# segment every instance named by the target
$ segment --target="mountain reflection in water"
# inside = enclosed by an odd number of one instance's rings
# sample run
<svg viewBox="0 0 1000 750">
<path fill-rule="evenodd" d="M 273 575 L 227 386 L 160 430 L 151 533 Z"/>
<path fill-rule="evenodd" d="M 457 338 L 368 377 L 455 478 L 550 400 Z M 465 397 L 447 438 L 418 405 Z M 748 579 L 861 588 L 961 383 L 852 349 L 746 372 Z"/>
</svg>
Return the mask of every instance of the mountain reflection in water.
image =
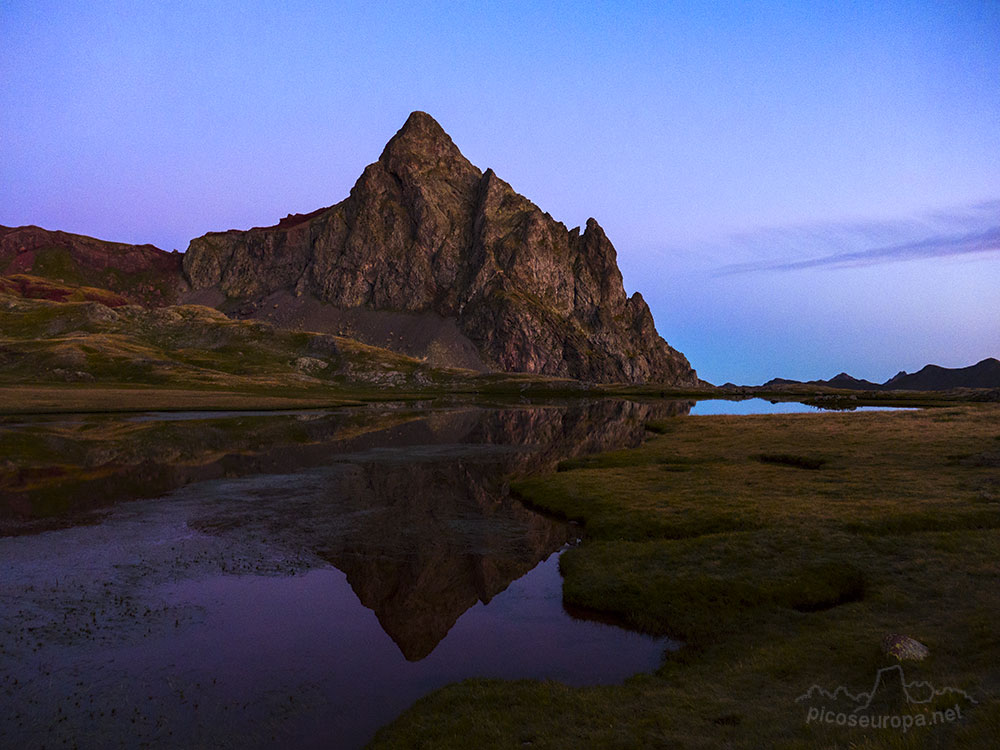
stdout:
<svg viewBox="0 0 1000 750">
<path fill-rule="evenodd" d="M 279 721 L 271 708 L 251 709 L 287 728 L 299 743 L 336 725 L 348 746 L 362 741 L 416 697 L 447 682 L 477 675 L 551 677 L 579 683 L 621 680 L 634 671 L 656 667 L 656 654 L 669 644 L 604 626 L 591 652 L 532 659 L 532 643 L 522 644 L 523 665 L 466 651 L 490 636 L 475 633 L 475 622 L 499 632 L 498 612 L 512 623 L 547 596 L 559 596 L 553 557 L 543 573 L 554 594 L 539 594 L 542 578 L 528 576 L 486 620 L 480 614 L 458 629 L 463 614 L 493 600 L 578 535 L 574 527 L 531 511 L 508 495 L 509 478 L 549 469 L 567 457 L 639 444 L 646 420 L 687 413 L 691 404 L 600 401 L 589 404 L 451 408 L 378 407 L 329 412 L 165 420 L 99 417 L 8 421 L 0 426 L 0 529 L 12 538 L 0 539 L 0 559 L 4 564 L 0 625 L 6 642 L 0 664 L 21 691 L 0 723 L 0 738 L 51 741 L 42 705 L 57 711 L 61 671 L 66 701 L 79 691 L 66 680 L 81 675 L 108 702 L 112 685 L 176 669 L 199 670 L 198 664 L 176 664 L 203 649 L 218 653 L 219 627 L 228 641 L 239 640 L 239 622 L 269 623 L 264 630 L 302 648 L 285 660 L 294 662 L 321 640 L 322 625 L 307 629 L 298 612 L 261 612 L 264 601 L 295 602 L 294 592 L 327 592 L 323 620 L 354 628 L 342 617 L 352 607 L 329 577 L 309 578 L 335 566 L 408 663 L 427 661 L 405 689 L 405 671 L 387 656 L 359 655 L 386 693 L 368 708 L 335 704 L 340 719 Z M 150 726 L 178 724 L 185 702 L 144 686 L 166 709 Z M 204 741 L 211 721 L 185 735 L 142 735 L 169 745 Z M 312 699 L 327 712 L 344 687 L 331 683 Z M 608 657 L 610 666 L 601 674 L 571 669 L 574 663 Z M 207 691 L 200 699 L 204 719 L 207 706 L 237 699 Z M 220 684 L 234 677 L 231 664 L 218 664 Z M 538 626 L 551 630 L 559 617 L 570 620 L 561 609 Z M 526 638 L 558 637 L 517 625 Z M 453 645 L 428 659 L 453 629 Z M 330 653 L 326 672 L 347 658 Z M 261 695 L 278 691 L 278 685 L 262 684 Z M 252 654 L 257 646 L 249 642 L 239 647 Z M 260 670 L 272 662 L 260 652 Z M 283 579 L 302 583 L 277 589 Z"/>
</svg>

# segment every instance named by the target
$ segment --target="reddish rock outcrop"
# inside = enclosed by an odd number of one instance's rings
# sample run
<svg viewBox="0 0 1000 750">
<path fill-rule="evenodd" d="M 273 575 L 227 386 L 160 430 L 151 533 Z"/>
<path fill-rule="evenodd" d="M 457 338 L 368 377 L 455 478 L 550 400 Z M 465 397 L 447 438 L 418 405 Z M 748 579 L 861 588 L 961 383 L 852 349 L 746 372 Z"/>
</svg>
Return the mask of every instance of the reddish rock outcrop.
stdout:
<svg viewBox="0 0 1000 750">
<path fill-rule="evenodd" d="M 60 231 L 49 231 L 36 226 L 27 226 L 12 228 L 0 226 L 0 275 L 28 274 L 74 286 L 95 287 L 112 291 L 131 302 L 148 306 L 168 305 L 176 301 L 179 287 L 184 284 L 181 274 L 181 254 L 163 251 L 151 245 L 134 245 L 107 241 Z"/>
</svg>

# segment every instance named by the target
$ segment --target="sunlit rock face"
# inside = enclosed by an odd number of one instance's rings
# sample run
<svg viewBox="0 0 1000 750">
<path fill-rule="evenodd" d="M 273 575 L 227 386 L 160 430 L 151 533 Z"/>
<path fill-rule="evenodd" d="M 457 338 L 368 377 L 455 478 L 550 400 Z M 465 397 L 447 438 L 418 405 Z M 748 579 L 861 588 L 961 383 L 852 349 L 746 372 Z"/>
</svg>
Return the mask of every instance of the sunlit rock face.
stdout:
<svg viewBox="0 0 1000 750">
<path fill-rule="evenodd" d="M 192 241 L 184 259 L 184 271 L 195 299 L 221 305 L 234 314 L 263 317 L 279 323 L 341 328 L 344 310 L 365 310 L 397 316 L 424 315 L 422 327 L 441 328 L 441 336 L 428 335 L 424 354 L 438 357 L 434 364 L 451 364 L 566 377 L 597 382 L 653 382 L 676 385 L 697 385 L 697 376 L 686 359 L 658 336 L 649 309 L 640 294 L 626 295 L 614 248 L 595 219 L 572 231 L 520 195 L 490 170 L 482 172 L 465 158 L 437 122 L 424 112 L 414 112 L 385 148 L 378 161 L 367 167 L 344 202 L 309 214 L 289 216 L 273 227 L 208 234 Z M 371 344 L 406 347 L 388 327 L 369 316 L 353 333 Z M 469 347 L 479 356 L 470 362 Z"/>
</svg>

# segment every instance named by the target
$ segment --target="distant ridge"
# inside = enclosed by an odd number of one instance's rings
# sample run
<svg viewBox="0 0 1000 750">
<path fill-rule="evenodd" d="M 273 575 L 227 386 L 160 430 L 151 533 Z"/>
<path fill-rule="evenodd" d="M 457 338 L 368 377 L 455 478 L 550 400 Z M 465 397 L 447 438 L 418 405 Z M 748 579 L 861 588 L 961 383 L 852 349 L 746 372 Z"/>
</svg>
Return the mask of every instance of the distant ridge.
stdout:
<svg viewBox="0 0 1000 750">
<path fill-rule="evenodd" d="M 770 387 L 794 385 L 811 385 L 854 390 L 894 390 L 939 391 L 961 388 L 1000 388 L 1000 360 L 991 357 L 983 360 L 974 365 L 961 368 L 946 368 L 932 364 L 927 365 L 917 372 L 910 374 L 903 371 L 881 384 L 855 378 L 843 372 L 828 380 L 799 381 L 780 378 L 775 378 L 765 383 L 760 387 Z"/>
<path fill-rule="evenodd" d="M 993 358 L 987 358 L 972 366 L 950 369 L 931 364 L 912 374 L 901 372 L 886 382 L 883 387 L 890 390 L 898 389 L 917 390 L 943 390 L 962 387 L 971 388 L 991 388 L 1000 387 L 1000 360 Z"/>
</svg>

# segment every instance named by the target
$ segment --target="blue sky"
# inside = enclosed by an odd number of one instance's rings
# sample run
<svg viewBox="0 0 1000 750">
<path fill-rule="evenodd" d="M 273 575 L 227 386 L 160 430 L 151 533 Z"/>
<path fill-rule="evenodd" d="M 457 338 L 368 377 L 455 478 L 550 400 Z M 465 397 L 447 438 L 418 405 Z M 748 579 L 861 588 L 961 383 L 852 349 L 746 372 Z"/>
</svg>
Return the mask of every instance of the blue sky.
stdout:
<svg viewBox="0 0 1000 750">
<path fill-rule="evenodd" d="M 758 383 L 773 376 L 812 378 L 847 372 L 877 381 L 930 362 L 957 367 L 1000 354 L 1000 22 L 997 2 L 468 3 L 60 2 L 0 2 L 0 225 L 30 224 L 179 250 L 205 231 L 261 225 L 339 201 L 413 109 L 430 111 L 474 163 L 499 175 L 570 228 L 595 216 L 616 245 L 628 291 L 642 291 L 662 333 L 712 382 Z"/>
</svg>

